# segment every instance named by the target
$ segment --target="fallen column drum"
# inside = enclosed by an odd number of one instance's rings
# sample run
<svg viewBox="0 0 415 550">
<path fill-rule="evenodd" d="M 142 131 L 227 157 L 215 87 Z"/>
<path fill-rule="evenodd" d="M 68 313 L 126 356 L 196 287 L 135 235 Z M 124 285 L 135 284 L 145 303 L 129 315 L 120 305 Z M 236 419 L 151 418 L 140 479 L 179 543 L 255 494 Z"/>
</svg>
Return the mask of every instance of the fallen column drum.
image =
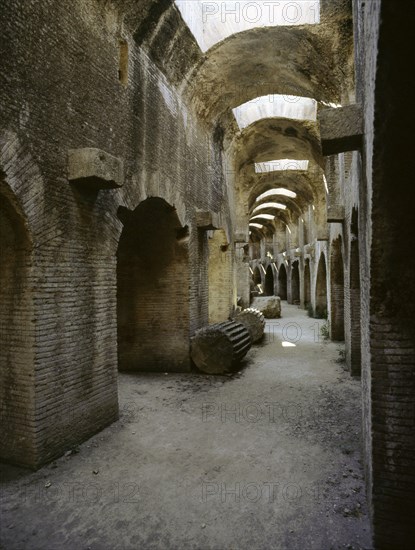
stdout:
<svg viewBox="0 0 415 550">
<path fill-rule="evenodd" d="M 263 336 L 265 328 L 265 318 L 261 311 L 257 309 L 253 308 L 248 308 L 234 315 L 234 321 L 244 324 L 250 332 L 253 343 L 257 342 L 261 340 Z"/>
<path fill-rule="evenodd" d="M 244 357 L 251 347 L 252 339 L 249 331 L 244 324 L 232 321 L 226 321 L 226 322 L 210 325 L 197 331 L 191 341 L 191 358 L 199 370 L 208 374 L 227 374 L 235 371 L 239 362 Z"/>
</svg>

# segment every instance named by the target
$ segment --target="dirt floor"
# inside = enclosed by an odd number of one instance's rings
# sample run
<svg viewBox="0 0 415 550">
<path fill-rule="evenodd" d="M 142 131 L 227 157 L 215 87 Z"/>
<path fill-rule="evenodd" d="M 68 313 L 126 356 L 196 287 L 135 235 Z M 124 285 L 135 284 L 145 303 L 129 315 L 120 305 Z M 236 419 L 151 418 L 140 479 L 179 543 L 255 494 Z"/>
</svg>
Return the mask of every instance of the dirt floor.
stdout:
<svg viewBox="0 0 415 550">
<path fill-rule="evenodd" d="M 344 371 L 343 346 L 325 341 L 320 331 L 324 322 L 308 318 L 304 311 L 283 302 L 283 319 L 269 322 L 263 343 L 251 349 L 240 372 L 231 378 L 190 374 L 142 375 L 121 375 L 119 380 L 120 420 L 76 449 L 35 473 L 1 464 L 2 491 L 1 510 L 1 549 L 103 549 L 185 549 L 240 550 L 291 549 L 295 550 L 372 549 L 361 460 L 361 383 Z"/>
</svg>

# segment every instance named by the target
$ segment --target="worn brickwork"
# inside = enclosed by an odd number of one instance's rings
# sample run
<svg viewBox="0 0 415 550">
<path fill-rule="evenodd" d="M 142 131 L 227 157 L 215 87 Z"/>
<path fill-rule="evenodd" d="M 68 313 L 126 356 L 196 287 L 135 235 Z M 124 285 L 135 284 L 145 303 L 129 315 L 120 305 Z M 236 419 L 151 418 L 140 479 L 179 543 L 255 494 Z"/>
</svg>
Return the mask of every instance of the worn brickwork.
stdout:
<svg viewBox="0 0 415 550">
<path fill-rule="evenodd" d="M 2 69 L 0 90 L 2 159 L 6 182 L 22 201 L 25 214 L 28 218 L 34 247 L 32 268 L 36 282 L 33 292 L 35 339 L 32 364 L 36 383 L 35 404 L 30 420 L 36 427 L 34 452 L 26 453 L 25 463 L 35 466 L 50 459 L 117 418 L 117 312 L 116 278 L 118 241 L 123 228 L 119 213 L 120 206 L 132 211 L 149 196 L 160 197 L 175 207 L 182 226 L 189 225 L 187 278 L 191 292 L 186 305 L 187 335 L 206 323 L 208 313 L 207 236 L 192 225 L 195 208 L 223 213 L 227 224 L 231 224 L 224 200 L 228 193 L 222 178 L 220 144 L 209 129 L 199 125 L 176 91 L 145 51 L 134 40 L 132 30 L 122 24 L 122 13 L 107 4 L 90 0 L 75 0 L 71 4 L 47 1 L 7 2 L 2 8 Z M 67 183 L 67 150 L 94 146 L 120 159 L 124 165 L 124 186 L 119 190 L 90 191 Z"/>
<path fill-rule="evenodd" d="M 232 247 L 228 242 L 225 231 L 221 230 L 213 232 L 209 239 L 209 279 L 208 283 L 209 293 L 209 323 L 218 323 L 228 320 L 235 304 L 234 292 L 235 290 L 233 253 Z"/>
<path fill-rule="evenodd" d="M 120 370 L 150 370 L 163 372 L 189 370 L 189 280 L 188 237 L 187 232 L 182 230 L 175 210 L 162 199 L 150 198 L 140 204 L 125 224 L 118 251 L 117 286 L 118 354 L 118 365 Z"/>
<path fill-rule="evenodd" d="M 340 236 L 336 240 L 331 243 L 330 258 L 330 282 L 329 286 L 331 294 L 330 325 L 331 337 L 334 341 L 344 341 L 344 267 L 342 251 L 342 240 Z"/>
<path fill-rule="evenodd" d="M 33 421 L 35 404 L 33 387 L 34 373 L 34 363 L 33 359 L 34 349 L 33 305 L 30 288 L 33 283 L 31 264 L 32 246 L 21 214 L 7 197 L 5 182 L 1 180 L 0 189 L 4 191 L 0 205 L 0 250 L 1 260 L 0 283 L 0 340 L 3 348 L 0 357 L 0 440 L 3 451 L 1 457 L 24 465 L 27 457 L 36 455 L 34 423 Z"/>
<path fill-rule="evenodd" d="M 415 336 L 413 319 L 415 314 L 414 257 L 410 252 L 413 239 L 413 213 L 414 195 L 413 186 L 409 185 L 412 170 L 407 161 L 411 153 L 412 126 L 407 122 L 413 118 L 413 86 L 411 73 L 408 69 L 407 58 L 410 48 L 415 4 L 406 1 L 398 3 L 384 0 L 380 2 L 354 2 L 358 12 L 357 25 L 358 97 L 364 103 L 365 125 L 364 170 L 360 201 L 359 250 L 361 259 L 362 337 L 362 371 L 364 402 L 364 416 L 367 480 L 372 507 L 375 546 L 382 549 L 411 548 L 415 539 L 414 519 L 415 515 L 413 492 L 415 481 L 413 464 L 415 457 L 415 353 L 414 346 Z"/>
<path fill-rule="evenodd" d="M 413 88 L 407 63 L 412 46 L 414 2 L 386 0 L 353 0 L 354 34 L 349 2 L 323 2 L 322 24 L 313 29 L 259 29 L 230 38 L 203 56 L 173 2 L 166 0 L 74 0 L 68 4 L 54 0 L 7 0 L 1 8 L 0 141 L 0 398 L 2 459 L 36 468 L 118 418 L 116 370 L 189 370 L 189 339 L 200 326 L 226 318 L 236 304 L 236 288 L 246 307 L 255 284 L 328 317 L 333 340 L 345 339 L 346 361 L 351 372 L 362 376 L 365 466 L 376 548 L 409 548 L 415 539 L 413 498 L 415 446 L 414 327 L 415 306 L 413 238 L 412 140 Z M 358 131 L 357 150 L 330 156 L 325 164 L 321 155 L 318 128 L 301 152 L 313 151 L 308 173 L 257 176 L 252 163 L 273 154 L 281 136 L 272 128 L 274 142 L 249 142 L 250 131 L 238 133 L 230 109 L 253 98 L 252 78 L 268 80 L 261 93 L 296 93 L 340 103 L 363 115 L 363 146 Z M 297 192 L 297 203 L 282 197 L 288 208 L 262 234 L 253 230 L 250 248 L 251 273 L 243 241 L 256 191 L 284 184 Z M 114 168 L 70 183 L 78 172 L 67 160 L 91 148 Z M 213 225 L 199 226 L 200 212 L 220 221 L 221 230 L 210 235 Z M 261 58 L 263 74 L 259 74 L 253 47 Z M 275 43 L 285 55 L 274 58 Z M 239 244 L 232 242 L 237 228 Z M 285 154 L 300 153 L 289 148 Z"/>
</svg>

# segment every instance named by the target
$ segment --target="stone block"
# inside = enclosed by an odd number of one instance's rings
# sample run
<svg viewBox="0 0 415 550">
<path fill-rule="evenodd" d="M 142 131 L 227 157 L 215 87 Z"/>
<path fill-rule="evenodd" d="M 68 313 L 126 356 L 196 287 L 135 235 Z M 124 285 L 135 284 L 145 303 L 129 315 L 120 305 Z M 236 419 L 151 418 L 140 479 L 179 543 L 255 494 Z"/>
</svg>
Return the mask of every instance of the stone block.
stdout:
<svg viewBox="0 0 415 550">
<path fill-rule="evenodd" d="M 255 297 L 250 307 L 261 311 L 265 318 L 270 319 L 281 318 L 281 302 L 280 297 L 274 296 L 269 296 L 265 297 Z"/>
<path fill-rule="evenodd" d="M 199 229 L 210 230 L 216 230 L 220 228 L 220 222 L 219 215 L 213 212 L 209 211 L 196 211 L 196 217 L 195 215 L 196 224 Z"/>
<path fill-rule="evenodd" d="M 345 217 L 345 210 L 344 206 L 334 205 L 327 207 L 327 222 L 332 223 L 341 223 L 344 221 Z"/>
<path fill-rule="evenodd" d="M 109 154 L 97 148 L 84 148 L 80 149 L 72 149 L 68 151 L 68 178 L 71 183 L 80 184 L 84 188 L 107 189 L 118 188 L 122 186 L 124 177 L 123 170 L 123 163 L 120 159 Z"/>
<path fill-rule="evenodd" d="M 322 146 L 322 152 L 324 156 L 328 156 L 344 152 L 356 150 L 360 149 L 362 144 L 363 128 L 363 119 L 361 106 L 356 104 L 338 108 L 327 108 L 320 111 L 318 116 Z"/>
</svg>

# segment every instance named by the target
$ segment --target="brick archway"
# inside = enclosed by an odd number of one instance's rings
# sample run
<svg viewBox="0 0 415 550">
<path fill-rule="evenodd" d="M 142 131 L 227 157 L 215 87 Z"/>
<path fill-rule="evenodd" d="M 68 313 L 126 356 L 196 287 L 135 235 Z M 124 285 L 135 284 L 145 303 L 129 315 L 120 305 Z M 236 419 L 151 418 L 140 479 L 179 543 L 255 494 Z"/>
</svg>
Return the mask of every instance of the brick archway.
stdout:
<svg viewBox="0 0 415 550">
<path fill-rule="evenodd" d="M 189 310 L 188 235 L 187 228 L 182 228 L 175 209 L 162 198 L 149 198 L 139 204 L 135 210 L 129 214 L 120 239 L 117 257 L 117 312 L 118 334 L 118 358 L 120 370 L 182 371 L 189 369 Z"/>
<path fill-rule="evenodd" d="M 5 194 L 0 192 L 0 248 L 1 252 L 0 279 L 0 398 L 1 407 L 0 414 L 2 420 L 0 424 L 1 458 L 15 463 L 32 465 L 36 460 L 36 451 L 35 434 L 33 429 L 34 393 L 34 344 L 35 338 L 33 320 L 32 271 L 31 267 L 32 246 L 25 219 L 12 200 Z"/>
</svg>

